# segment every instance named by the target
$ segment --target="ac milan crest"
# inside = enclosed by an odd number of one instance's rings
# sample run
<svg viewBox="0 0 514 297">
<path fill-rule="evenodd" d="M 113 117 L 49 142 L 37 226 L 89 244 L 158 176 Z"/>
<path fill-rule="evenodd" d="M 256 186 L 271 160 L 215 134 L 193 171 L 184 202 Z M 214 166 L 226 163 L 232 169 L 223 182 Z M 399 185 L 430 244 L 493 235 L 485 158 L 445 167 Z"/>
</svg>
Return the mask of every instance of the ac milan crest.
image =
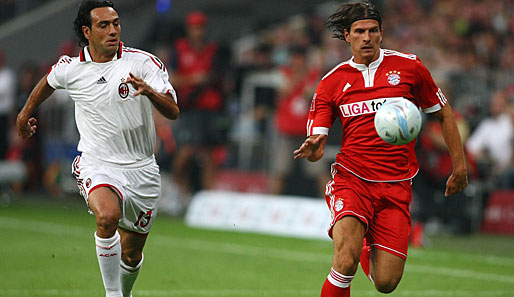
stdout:
<svg viewBox="0 0 514 297">
<path fill-rule="evenodd" d="M 88 189 L 91 185 L 91 180 L 89 177 L 86 181 L 86 186 Z"/>
<path fill-rule="evenodd" d="M 119 85 L 118 89 L 120 97 L 124 99 L 128 97 L 129 93 L 129 88 L 127 84 L 123 82 Z"/>
</svg>

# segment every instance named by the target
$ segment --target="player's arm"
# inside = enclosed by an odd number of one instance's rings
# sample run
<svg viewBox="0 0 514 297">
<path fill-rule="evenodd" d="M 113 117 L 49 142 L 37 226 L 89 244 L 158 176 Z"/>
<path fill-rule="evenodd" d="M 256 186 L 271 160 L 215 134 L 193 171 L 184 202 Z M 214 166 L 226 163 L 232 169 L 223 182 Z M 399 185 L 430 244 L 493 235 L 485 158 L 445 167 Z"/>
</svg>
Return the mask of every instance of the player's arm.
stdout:
<svg viewBox="0 0 514 297">
<path fill-rule="evenodd" d="M 150 86 L 141 78 L 136 76 L 132 73 L 129 73 L 129 77 L 127 78 L 126 83 L 130 83 L 136 90 L 134 96 L 141 95 L 147 96 L 156 109 L 164 116 L 169 119 L 173 120 L 177 118 L 179 114 L 179 108 L 175 101 L 175 99 L 172 94 L 168 93 L 162 93 L 158 92 Z"/>
<path fill-rule="evenodd" d="M 298 149 L 294 151 L 294 159 L 305 158 L 312 162 L 318 161 L 323 157 L 325 145 L 326 145 L 327 135 L 323 134 L 319 134 L 315 135 L 312 135 L 308 137 Z"/>
<path fill-rule="evenodd" d="M 446 103 L 442 109 L 434 113 L 442 128 L 443 136 L 451 156 L 453 171 L 446 184 L 445 196 L 450 196 L 463 190 L 468 185 L 467 167 L 462 142 L 453 113 L 453 111 L 450 105 Z"/>
<path fill-rule="evenodd" d="M 32 136 L 36 131 L 37 127 L 37 122 L 36 118 L 30 116 L 34 113 L 36 108 L 54 92 L 54 89 L 48 84 L 47 77 L 49 75 L 45 75 L 38 83 L 34 88 L 30 94 L 24 106 L 17 116 L 17 130 L 19 135 L 23 138 L 28 138 Z"/>
</svg>

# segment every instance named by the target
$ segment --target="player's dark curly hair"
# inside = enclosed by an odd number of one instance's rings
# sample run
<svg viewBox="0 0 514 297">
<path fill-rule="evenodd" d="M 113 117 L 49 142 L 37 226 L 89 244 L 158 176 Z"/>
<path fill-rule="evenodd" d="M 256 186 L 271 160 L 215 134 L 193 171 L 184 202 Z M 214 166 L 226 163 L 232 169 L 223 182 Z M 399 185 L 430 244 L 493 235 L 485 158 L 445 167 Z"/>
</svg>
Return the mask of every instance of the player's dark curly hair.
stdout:
<svg viewBox="0 0 514 297">
<path fill-rule="evenodd" d="M 345 40 L 344 36 L 344 32 L 346 29 L 350 33 L 350 28 L 353 22 L 360 20 L 367 19 L 373 19 L 378 21 L 380 29 L 382 29 L 382 20 L 381 15 L 377 8 L 372 4 L 368 2 L 355 2 L 353 3 L 345 3 L 341 5 L 335 13 L 328 17 L 325 23 L 326 27 L 330 29 L 333 33 L 333 37 L 338 39 Z"/>
<path fill-rule="evenodd" d="M 79 46 L 84 46 L 89 44 L 89 42 L 82 32 L 82 27 L 86 26 L 91 28 L 91 11 L 96 8 L 105 7 L 110 7 L 115 9 L 114 5 L 111 1 L 103 0 L 83 0 L 80 5 L 76 19 L 74 21 L 74 30 L 79 42 Z"/>
</svg>

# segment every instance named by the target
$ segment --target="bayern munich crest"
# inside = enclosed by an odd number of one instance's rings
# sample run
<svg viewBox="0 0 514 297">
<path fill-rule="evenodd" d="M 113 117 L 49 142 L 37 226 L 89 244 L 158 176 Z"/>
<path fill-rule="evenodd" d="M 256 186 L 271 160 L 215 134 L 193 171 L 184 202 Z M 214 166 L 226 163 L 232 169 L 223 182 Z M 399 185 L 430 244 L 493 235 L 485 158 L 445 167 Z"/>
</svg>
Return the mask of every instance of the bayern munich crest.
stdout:
<svg viewBox="0 0 514 297">
<path fill-rule="evenodd" d="M 338 199 L 335 203 L 334 207 L 335 211 L 341 211 L 343 209 L 344 205 L 343 201 L 341 200 L 343 199 Z"/>
<path fill-rule="evenodd" d="M 129 88 L 127 84 L 123 82 L 119 85 L 118 89 L 120 97 L 124 99 L 128 97 L 129 93 Z"/>
<path fill-rule="evenodd" d="M 391 85 L 395 85 L 394 86 L 399 84 L 401 80 L 400 76 L 400 72 L 395 70 L 396 71 L 390 71 L 386 74 L 388 83 Z"/>
</svg>

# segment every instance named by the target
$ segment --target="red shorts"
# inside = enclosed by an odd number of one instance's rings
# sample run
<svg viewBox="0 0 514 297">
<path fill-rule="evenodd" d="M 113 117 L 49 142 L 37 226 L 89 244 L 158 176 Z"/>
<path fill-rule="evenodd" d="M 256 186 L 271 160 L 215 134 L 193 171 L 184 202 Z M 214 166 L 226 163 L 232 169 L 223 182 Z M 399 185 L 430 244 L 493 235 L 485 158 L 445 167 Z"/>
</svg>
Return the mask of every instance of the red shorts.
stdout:
<svg viewBox="0 0 514 297">
<path fill-rule="evenodd" d="M 396 182 L 372 182 L 361 179 L 350 172 L 340 167 L 332 165 L 332 174 L 333 178 L 326 186 L 325 198 L 332 215 L 332 221 L 328 232 L 331 238 L 333 225 L 344 216 L 355 216 L 367 226 L 365 237 L 367 244 L 406 259 L 411 228 L 411 220 L 409 210 L 409 206 L 412 199 L 411 180 Z"/>
</svg>

